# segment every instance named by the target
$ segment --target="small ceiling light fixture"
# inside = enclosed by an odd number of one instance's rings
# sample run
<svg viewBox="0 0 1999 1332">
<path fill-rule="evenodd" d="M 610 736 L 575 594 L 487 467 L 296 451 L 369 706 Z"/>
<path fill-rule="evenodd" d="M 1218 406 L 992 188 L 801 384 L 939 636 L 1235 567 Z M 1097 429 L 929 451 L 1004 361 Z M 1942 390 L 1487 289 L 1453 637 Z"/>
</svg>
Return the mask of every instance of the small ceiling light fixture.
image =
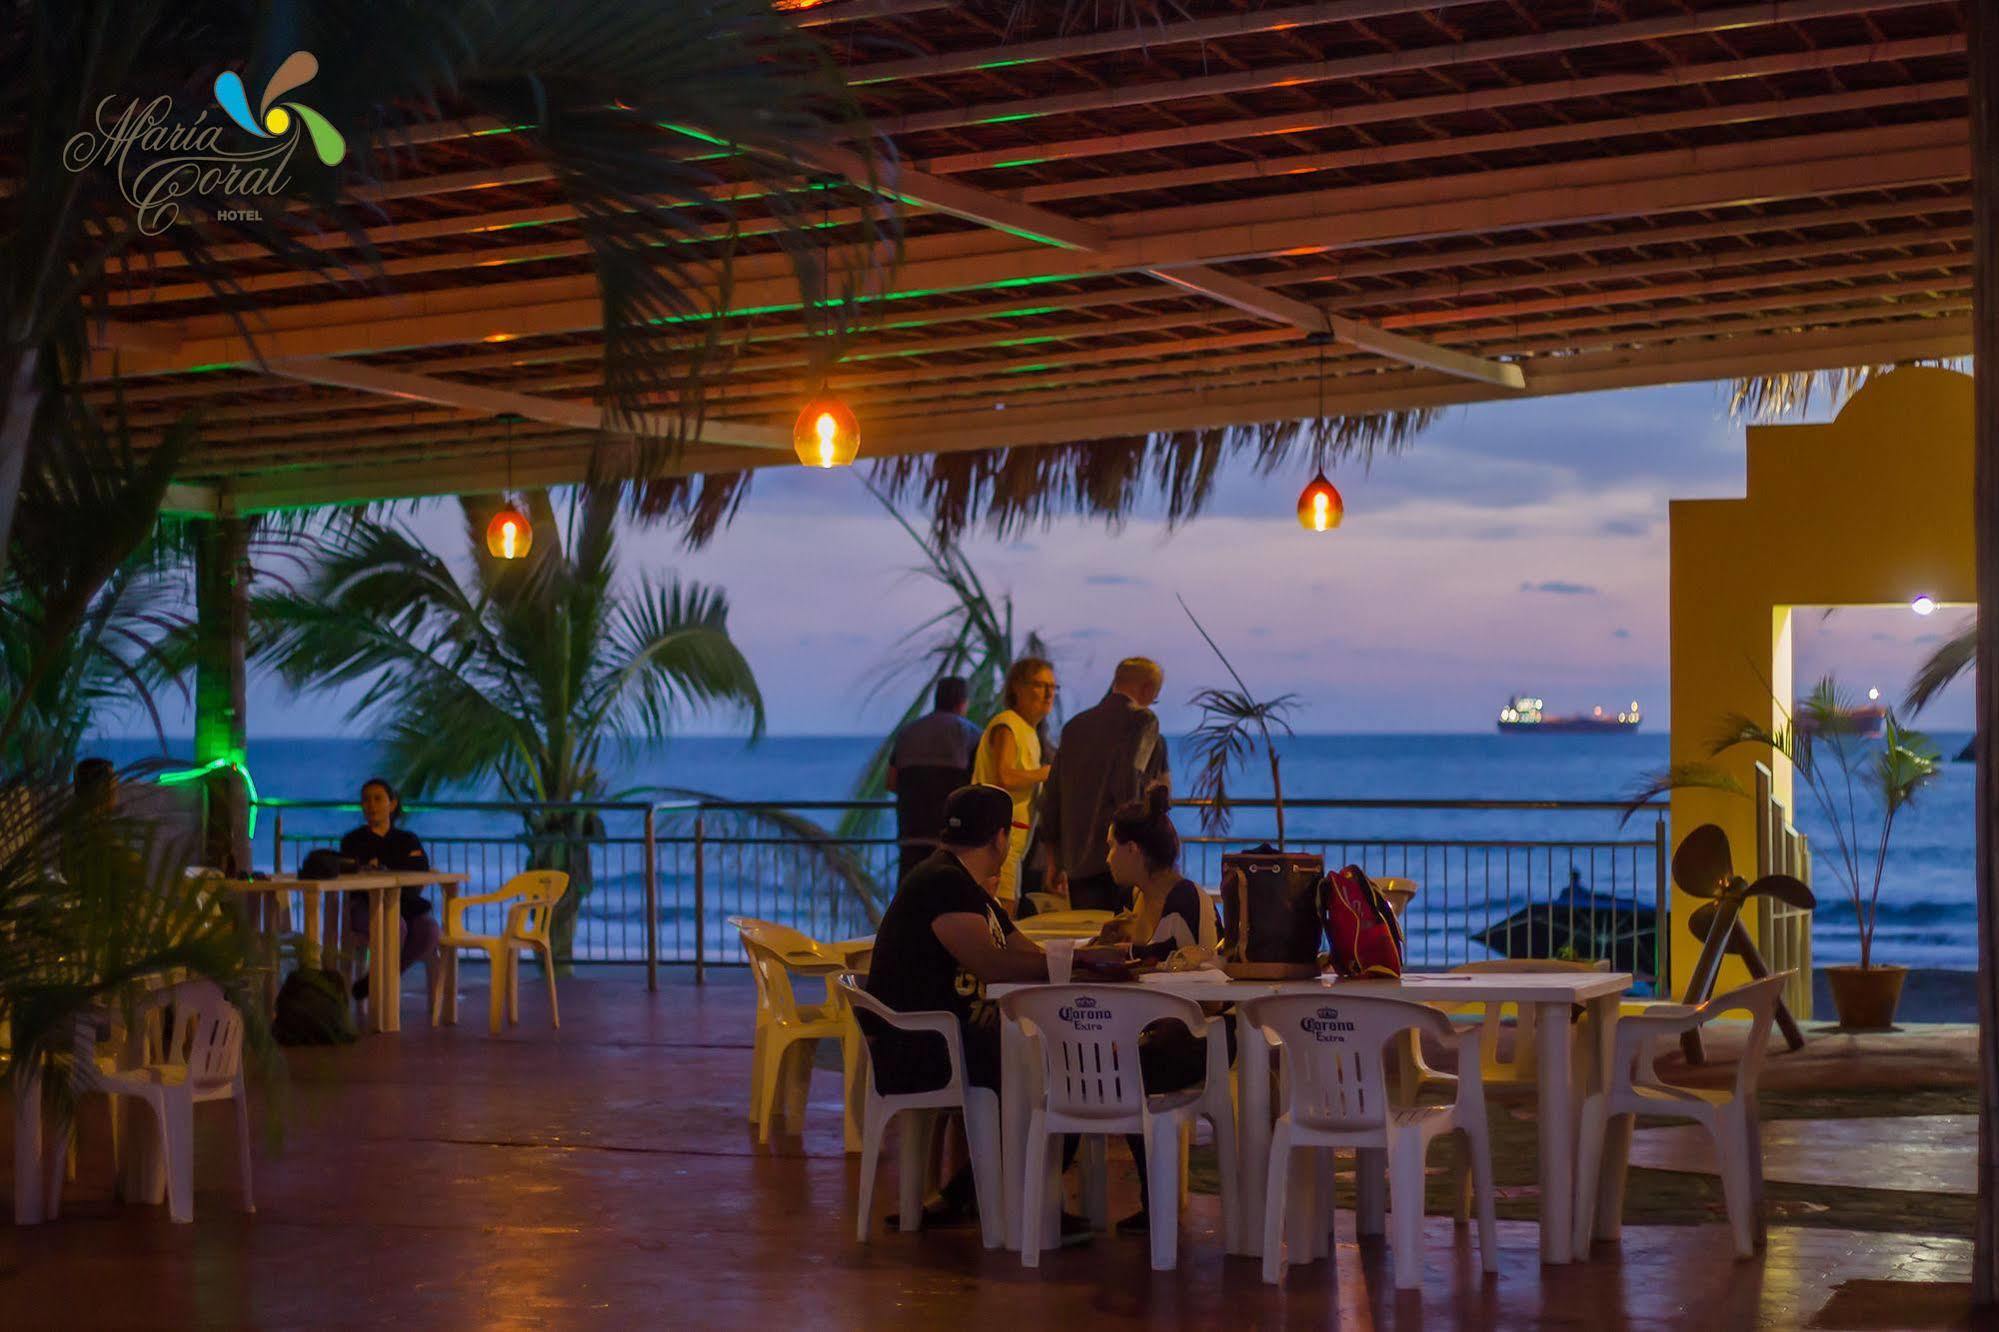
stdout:
<svg viewBox="0 0 1999 1332">
<path fill-rule="evenodd" d="M 858 421 L 853 411 L 827 387 L 826 376 L 822 371 L 818 392 L 804 405 L 795 421 L 793 435 L 794 451 L 803 465 L 825 469 L 852 465 L 861 444 Z M 826 303 L 831 304 L 831 193 L 836 183 L 829 179 L 819 186 L 824 191 L 825 209 L 822 224 L 822 274 L 826 287 Z"/>
<path fill-rule="evenodd" d="M 501 508 L 490 518 L 486 533 L 486 547 L 493 558 L 510 561 L 524 558 L 531 549 L 533 537 L 532 526 L 525 514 L 515 504 L 512 497 L 512 437 L 514 423 L 524 418 L 512 413 L 503 413 L 500 418 L 506 424 L 506 452 L 507 480 Z"/>
<path fill-rule="evenodd" d="M 821 393 L 809 401 L 800 412 L 794 427 L 793 439 L 795 452 L 802 463 L 808 466 L 830 468 L 851 465 L 857 455 L 859 446 L 859 429 L 856 417 L 843 401 L 822 389 Z"/>
<path fill-rule="evenodd" d="M 1307 343 L 1318 347 L 1318 414 L 1314 424 L 1313 447 L 1316 475 L 1300 493 L 1297 508 L 1299 523 L 1308 531 L 1323 532 L 1339 527 L 1344 517 L 1344 502 L 1339 490 L 1326 478 L 1324 470 L 1327 423 L 1325 413 L 1325 349 L 1332 339 L 1330 332 L 1320 331 L 1308 335 Z"/>
<path fill-rule="evenodd" d="M 1910 607 L 1913 612 L 1920 616 L 1930 616 L 1938 608 L 1938 604 L 1934 598 L 1927 594 L 1919 594 L 1911 600 Z"/>
</svg>

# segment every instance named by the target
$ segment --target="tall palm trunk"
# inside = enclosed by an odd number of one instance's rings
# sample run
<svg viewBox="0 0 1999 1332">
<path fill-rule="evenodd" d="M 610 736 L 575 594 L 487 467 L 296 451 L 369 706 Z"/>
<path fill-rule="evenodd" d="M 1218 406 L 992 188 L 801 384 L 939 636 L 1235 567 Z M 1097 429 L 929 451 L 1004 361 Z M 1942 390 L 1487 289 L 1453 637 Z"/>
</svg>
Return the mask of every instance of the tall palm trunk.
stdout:
<svg viewBox="0 0 1999 1332">
<path fill-rule="evenodd" d="M 5 568 L 13 518 L 31 439 L 32 426 L 40 401 L 37 348 L 12 343 L 0 355 L 0 421 L 0 571 Z"/>
<path fill-rule="evenodd" d="M 531 817 L 529 827 L 531 846 L 528 868 L 558 870 L 569 875 L 569 885 L 556 910 L 551 923 L 551 937 L 557 961 L 566 967 L 573 963 L 575 933 L 580 906 L 595 886 L 590 851 L 593 842 L 601 839 L 604 827 L 596 814 L 576 810 L 552 810 Z"/>
</svg>

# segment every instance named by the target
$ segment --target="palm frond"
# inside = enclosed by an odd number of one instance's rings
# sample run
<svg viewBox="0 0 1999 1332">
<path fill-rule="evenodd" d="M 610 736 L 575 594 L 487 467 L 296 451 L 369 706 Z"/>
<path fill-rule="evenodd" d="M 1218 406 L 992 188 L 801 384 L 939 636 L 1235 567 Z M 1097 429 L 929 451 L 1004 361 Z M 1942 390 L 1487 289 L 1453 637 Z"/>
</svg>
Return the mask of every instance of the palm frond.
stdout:
<svg viewBox="0 0 1999 1332">
<path fill-rule="evenodd" d="M 1226 784 L 1235 767 L 1254 752 L 1256 738 L 1261 738 L 1271 772 L 1279 848 L 1284 842 L 1283 789 L 1273 727 L 1292 735 L 1288 717 L 1302 702 L 1291 693 L 1268 700 L 1255 700 L 1241 676 L 1183 598 L 1178 598 L 1185 613 L 1234 681 L 1237 689 L 1203 688 L 1191 695 L 1190 702 L 1200 713 L 1201 721 L 1189 738 L 1197 762 L 1191 793 L 1206 802 L 1200 811 L 1203 831 L 1214 837 L 1226 832 L 1232 821 Z"/>
<path fill-rule="evenodd" d="M 1919 665 L 1912 677 L 1905 693 L 1904 705 L 1912 712 L 1920 712 L 1965 672 L 1975 665 L 1977 653 L 1977 619 L 1970 616 Z"/>
<path fill-rule="evenodd" d="M 875 460 L 869 477 L 892 502 L 909 502 L 930 512 L 933 539 L 951 542 L 982 522 L 1001 537 L 1074 513 L 1117 525 L 1146 501 L 1163 500 L 1170 526 L 1198 516 L 1209 499 L 1222 461 L 1248 455 L 1263 474 L 1274 472 L 1304 452 L 1316 468 L 1345 458 L 1369 462 L 1375 455 L 1399 452 L 1431 425 L 1438 414 L 1425 410 L 1258 424 L 1223 429 L 1108 438 L 1091 442 L 899 456 Z"/>
<path fill-rule="evenodd" d="M 1835 410 L 1872 379 L 1907 365 L 1936 365 L 1968 368 L 1968 362 L 1957 358 L 1921 358 L 1909 361 L 1828 369 L 1780 372 L 1730 381 L 1729 415 L 1761 423 L 1809 413 L 1815 401 L 1823 400 Z"/>
</svg>

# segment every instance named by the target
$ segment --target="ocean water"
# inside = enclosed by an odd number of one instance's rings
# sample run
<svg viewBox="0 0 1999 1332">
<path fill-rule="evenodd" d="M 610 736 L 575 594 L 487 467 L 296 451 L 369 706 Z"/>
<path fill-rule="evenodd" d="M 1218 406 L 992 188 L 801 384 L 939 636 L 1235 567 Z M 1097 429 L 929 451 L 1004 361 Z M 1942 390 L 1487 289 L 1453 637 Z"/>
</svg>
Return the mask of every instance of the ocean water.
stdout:
<svg viewBox="0 0 1999 1332">
<path fill-rule="evenodd" d="M 1371 872 L 1404 873 L 1423 882 L 1430 910 L 1421 927 L 1438 941 L 1486 926 L 1523 895 L 1543 900 L 1566 885 L 1571 870 L 1587 887 L 1648 903 L 1652 900 L 1654 815 L 1646 810 L 1622 825 L 1614 812 L 1296 809 L 1287 818 L 1290 837 L 1333 840 L 1326 854 L 1361 861 Z M 1666 761 L 1665 735 L 1504 737 L 1498 734 L 1294 736 L 1281 743 L 1282 777 L 1288 798 L 1610 800 L 1623 798 Z M 1946 763 L 1943 775 L 1898 820 L 1881 892 L 1875 956 L 1880 960 L 1934 968 L 1974 969 L 1972 764 Z M 607 765 L 613 790 L 682 786 L 738 800 L 838 800 L 846 797 L 874 737 L 773 737 L 753 746 L 732 738 L 688 738 L 624 749 Z M 379 746 L 367 740 L 270 738 L 251 741 L 248 761 L 261 795 L 352 801 L 362 780 L 384 767 Z M 1793 816 L 1813 841 L 1819 904 L 1814 951 L 1820 964 L 1857 959 L 1857 920 L 1833 871 L 1833 845 L 1823 817 L 1808 805 Z M 414 813 L 410 825 L 427 838 L 512 836 L 520 824 L 508 815 L 433 811 Z M 287 813 L 287 838 L 332 834 L 358 821 L 350 812 Z M 158 753 L 151 741 L 107 740 L 96 747 L 121 763 Z M 691 887 L 684 869 L 668 867 L 659 889 L 670 916 Z M 1270 775 L 1260 763 L 1241 772 L 1230 789 L 1239 796 L 1268 795 Z M 1268 836 L 1268 814 L 1245 811 L 1229 831 L 1232 838 Z M 1551 856 L 1506 849 L 1508 843 L 1596 844 Z M 1196 878 L 1218 848 L 1193 843 L 1187 857 Z M 269 818 L 258 828 L 257 864 L 269 864 Z M 618 920 L 599 921 L 609 953 L 618 952 Z M 1968 737 L 1940 733 L 1935 739 L 1948 758 Z M 463 799 L 499 799 L 497 787 L 451 792 Z M 1197 840 L 1200 830 L 1191 812 L 1180 820 L 1183 837 Z M 1442 945 L 1451 961 L 1463 956 L 1462 943 Z M 1414 842 L 1458 844 L 1412 848 Z M 1740 864 L 1754 849 L 1738 848 Z"/>
</svg>

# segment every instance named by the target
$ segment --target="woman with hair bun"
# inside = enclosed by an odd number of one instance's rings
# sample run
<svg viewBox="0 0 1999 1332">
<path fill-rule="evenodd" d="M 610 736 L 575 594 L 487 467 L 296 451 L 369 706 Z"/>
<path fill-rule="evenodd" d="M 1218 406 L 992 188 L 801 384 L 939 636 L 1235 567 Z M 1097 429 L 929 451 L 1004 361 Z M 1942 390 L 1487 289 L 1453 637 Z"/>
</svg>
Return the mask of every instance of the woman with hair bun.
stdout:
<svg viewBox="0 0 1999 1332">
<path fill-rule="evenodd" d="M 1106 926 L 1103 943 L 1116 931 L 1131 942 L 1133 960 L 1162 961 L 1184 946 L 1219 947 L 1220 924 L 1215 907 L 1200 888 L 1179 871 L 1180 840 L 1170 814 L 1170 794 L 1164 785 L 1154 785 L 1139 799 L 1116 809 L 1107 832 L 1109 870 L 1118 886 L 1132 891 L 1132 910 Z M 1207 1075 L 1207 1037 L 1195 1035 L 1177 1021 L 1160 1021 L 1142 1031 L 1138 1049 L 1142 1083 L 1148 1094 L 1168 1094 L 1201 1083 Z M 1143 1137 L 1127 1135 L 1141 1189 L 1141 1211 L 1117 1224 L 1119 1234 L 1149 1232 L 1149 1189 Z M 1234 1023 L 1222 1023 L 1231 1064 L 1236 1053 Z"/>
<path fill-rule="evenodd" d="M 1117 808 L 1108 829 L 1110 873 L 1118 885 L 1132 893 L 1131 913 L 1120 919 L 1136 960 L 1162 961 L 1182 947 L 1218 947 L 1219 923 L 1214 906 L 1196 884 L 1182 875 L 1179 868 L 1180 840 L 1170 814 L 1170 794 L 1163 785 L 1151 787 L 1141 799 Z"/>
</svg>

